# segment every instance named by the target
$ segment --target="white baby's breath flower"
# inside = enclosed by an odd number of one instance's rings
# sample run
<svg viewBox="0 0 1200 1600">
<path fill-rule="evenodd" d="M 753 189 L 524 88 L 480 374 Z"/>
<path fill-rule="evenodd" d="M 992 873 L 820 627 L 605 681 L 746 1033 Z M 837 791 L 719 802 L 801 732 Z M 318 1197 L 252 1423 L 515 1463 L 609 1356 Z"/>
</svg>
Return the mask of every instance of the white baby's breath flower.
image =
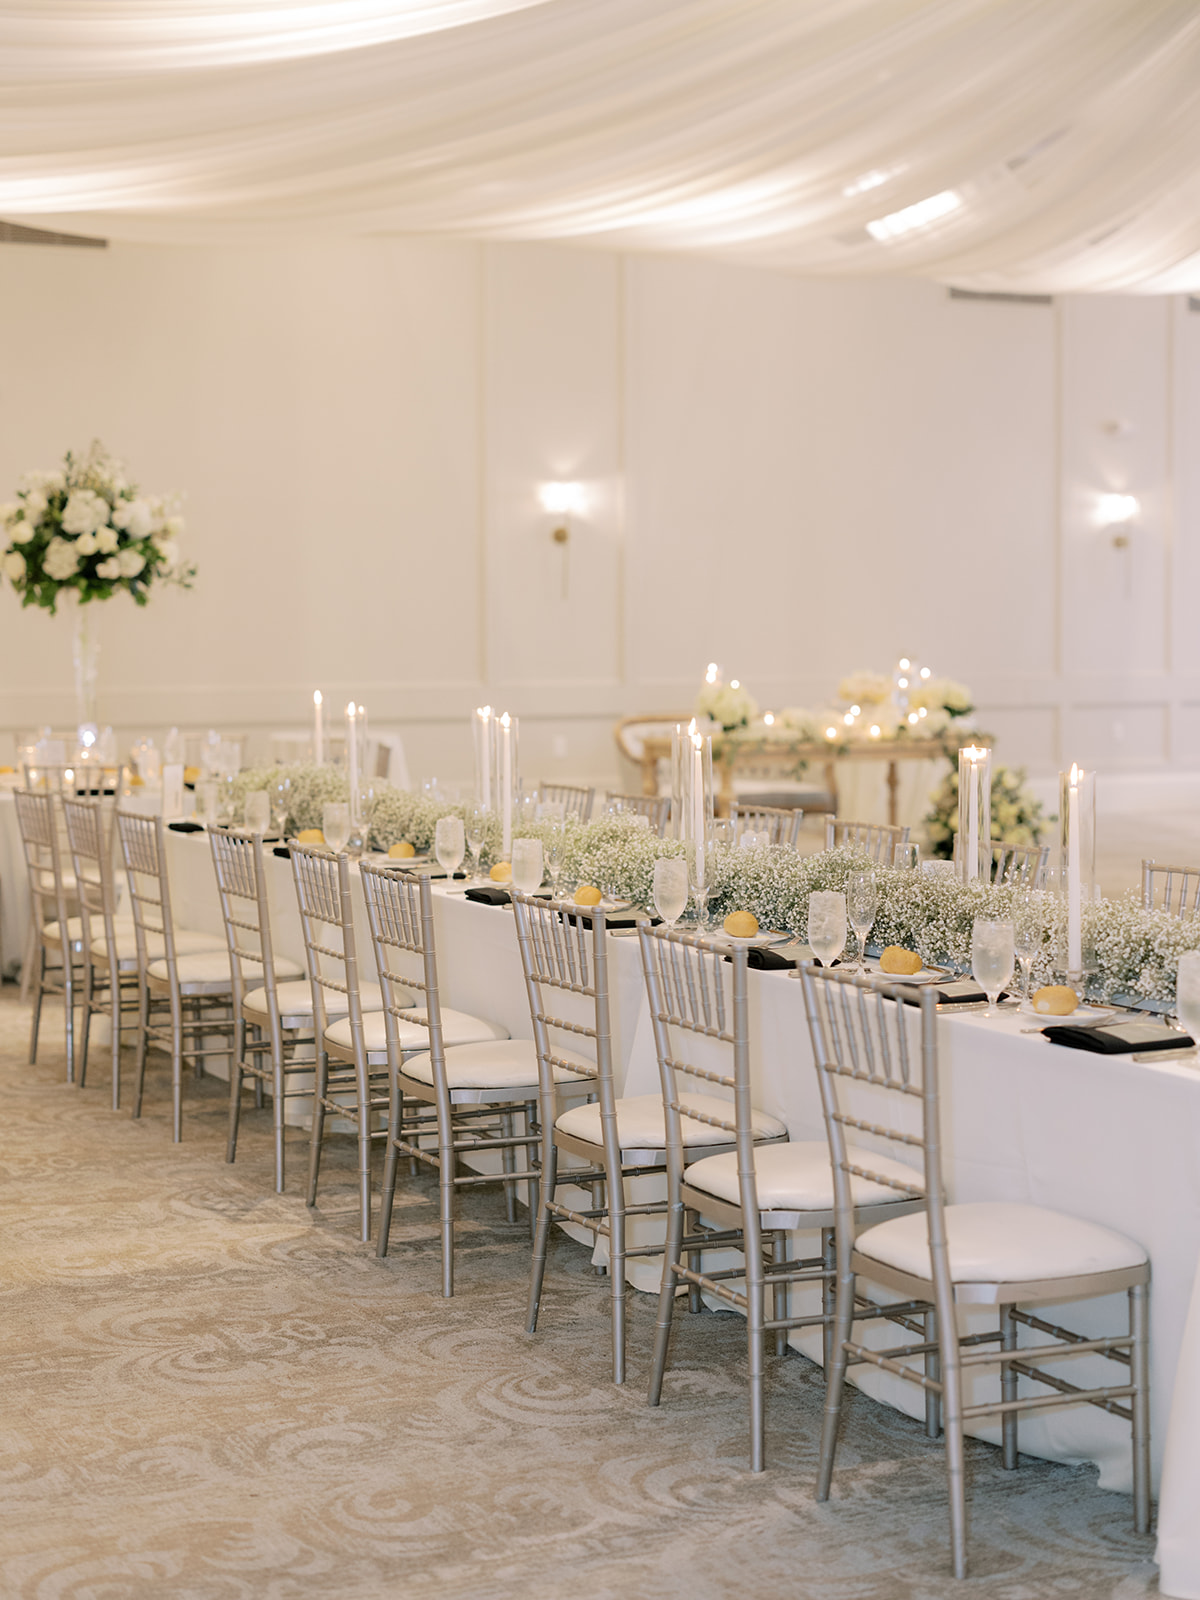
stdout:
<svg viewBox="0 0 1200 1600">
<path fill-rule="evenodd" d="M 43 559 L 42 565 L 47 575 L 58 581 L 63 581 L 73 576 L 78 571 L 79 559 L 74 542 L 56 535 L 50 542 Z"/>
</svg>

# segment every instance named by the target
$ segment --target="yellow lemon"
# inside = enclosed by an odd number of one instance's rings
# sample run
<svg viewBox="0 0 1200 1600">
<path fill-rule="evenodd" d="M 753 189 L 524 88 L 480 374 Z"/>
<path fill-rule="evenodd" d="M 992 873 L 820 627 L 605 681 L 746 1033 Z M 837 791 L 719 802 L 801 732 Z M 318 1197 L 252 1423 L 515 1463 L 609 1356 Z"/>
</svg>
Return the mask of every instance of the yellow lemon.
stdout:
<svg viewBox="0 0 1200 1600">
<path fill-rule="evenodd" d="M 490 869 L 489 878 L 496 883 L 506 883 L 510 881 L 512 876 L 511 864 L 507 862 L 499 862 Z"/>
<path fill-rule="evenodd" d="M 757 918 L 751 913 L 741 910 L 732 912 L 725 917 L 723 924 L 724 932 L 732 937 L 743 938 L 752 938 L 759 932 L 759 924 Z"/>
<path fill-rule="evenodd" d="M 414 846 L 408 841 L 402 840 L 390 845 L 388 852 L 389 859 L 406 859 L 414 857 L 416 853 Z"/>
<path fill-rule="evenodd" d="M 574 903 L 581 906 L 594 906 L 600 903 L 602 899 L 601 891 L 594 885 L 581 885 L 574 894 Z"/>
<path fill-rule="evenodd" d="M 184 767 L 183 780 L 186 785 L 194 785 L 200 779 L 200 768 L 193 765 Z"/>
<path fill-rule="evenodd" d="M 1071 987 L 1060 985 L 1046 985 L 1038 989 L 1032 997 L 1032 1006 L 1034 1011 L 1046 1015 L 1063 1016 L 1071 1014 L 1078 1006 L 1078 996 Z"/>
<path fill-rule="evenodd" d="M 896 975 L 913 975 L 920 971 L 923 965 L 922 959 L 917 953 L 900 946 L 891 945 L 883 950 L 880 960 L 880 969 L 886 973 Z"/>
<path fill-rule="evenodd" d="M 300 831 L 297 836 L 297 842 L 304 844 L 325 844 L 324 835 L 321 829 L 311 828 Z"/>
</svg>

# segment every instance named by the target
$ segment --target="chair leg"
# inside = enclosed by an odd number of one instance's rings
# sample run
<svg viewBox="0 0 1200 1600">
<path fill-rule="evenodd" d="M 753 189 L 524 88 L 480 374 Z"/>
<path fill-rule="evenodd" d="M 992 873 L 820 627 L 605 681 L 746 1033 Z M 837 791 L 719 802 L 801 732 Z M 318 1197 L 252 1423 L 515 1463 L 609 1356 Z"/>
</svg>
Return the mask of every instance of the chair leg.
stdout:
<svg viewBox="0 0 1200 1600">
<path fill-rule="evenodd" d="M 558 1152 L 549 1129 L 544 1129 L 543 1137 L 541 1201 L 538 1207 L 532 1258 L 530 1290 L 526 1328 L 530 1334 L 536 1332 L 545 1272 L 551 1218 L 547 1206 L 556 1193 Z"/>
<path fill-rule="evenodd" d="M 670 1337 L 675 1296 L 676 1280 L 673 1268 L 680 1258 L 685 1221 L 684 1208 L 678 1201 L 672 1201 L 668 1208 L 666 1237 L 649 1388 L 649 1404 L 657 1406 L 660 1402 Z"/>
<path fill-rule="evenodd" d="M 75 1007 L 73 954 L 69 937 L 64 937 L 62 949 L 63 973 L 63 993 L 67 1083 L 73 1085 L 76 1080 L 75 1037 L 74 1021 Z"/>
<path fill-rule="evenodd" d="M 925 1430 L 928 1438 L 937 1439 L 941 1432 L 941 1397 L 936 1391 L 925 1389 Z M 926 1352 L 924 1360 L 925 1376 L 932 1381 L 940 1381 L 940 1361 L 937 1349 Z M 931 1309 L 924 1315 L 924 1338 L 927 1343 L 935 1344 L 937 1340 L 937 1314 Z"/>
<path fill-rule="evenodd" d="M 365 1243 L 370 1239 L 371 1223 L 370 1153 L 371 1147 L 370 1088 L 369 1081 L 359 1083 L 357 1126 L 358 1173 L 360 1209 L 360 1240 Z"/>
<path fill-rule="evenodd" d="M 763 1329 L 765 1296 L 762 1251 L 758 1248 L 756 1261 L 752 1260 L 753 1247 L 747 1240 L 746 1260 L 747 1329 L 750 1418 L 750 1468 L 753 1473 L 763 1472 L 765 1465 L 764 1416 L 764 1380 L 765 1358 Z"/>
<path fill-rule="evenodd" d="M 613 1365 L 613 1382 L 619 1385 L 624 1383 L 626 1368 L 626 1230 L 624 1182 L 619 1165 L 615 1171 L 608 1173 L 606 1185 L 607 1201 L 607 1220 L 609 1224 L 609 1264 L 611 1303 Z"/>
<path fill-rule="evenodd" d="M 285 1193 L 285 1134 L 286 1078 L 282 1034 L 275 1034 L 271 1043 L 275 1188 L 276 1193 Z M 255 1028 L 256 1039 L 261 1038 L 261 1029 Z"/>
<path fill-rule="evenodd" d="M 44 997 L 45 951 L 39 940 L 36 953 L 37 974 L 32 978 L 33 996 L 29 1058 L 29 1065 L 36 1064 L 38 1041 L 42 1006 Z M 32 959 L 29 967 L 32 973 Z"/>
<path fill-rule="evenodd" d="M 139 981 L 138 1014 L 138 1024 L 135 1097 L 132 1112 L 133 1119 L 140 1118 L 142 1110 L 149 1026 L 150 1006 L 148 987 Z"/>
<path fill-rule="evenodd" d="M 701 1291 L 699 1285 L 689 1281 L 687 1293 L 689 1314 L 699 1314 L 702 1309 Z M 699 1223 L 698 1213 L 693 1212 L 684 1212 L 684 1232 L 691 1235 L 698 1231 Z M 687 1264 L 690 1271 L 699 1273 L 702 1265 L 702 1254 L 700 1250 L 689 1250 Z"/>
<path fill-rule="evenodd" d="M 306 1203 L 310 1208 L 316 1205 L 319 1171 L 322 1150 L 325 1115 L 324 1100 L 327 1093 L 328 1071 L 328 1054 L 318 1046 L 315 1052 L 315 1076 L 312 1127 L 310 1137 L 309 1177 Z"/>
<path fill-rule="evenodd" d="M 514 1181 L 506 1181 L 504 1185 L 506 1213 L 506 1221 L 510 1224 L 516 1224 L 516 1194 L 517 1186 Z M 512 1111 L 506 1110 L 500 1113 L 501 1136 L 505 1139 L 513 1138 L 515 1131 L 515 1121 Z M 515 1148 L 507 1143 L 501 1151 L 502 1169 L 506 1173 L 516 1171 Z"/>
<path fill-rule="evenodd" d="M 536 1175 L 530 1178 L 527 1187 L 527 1197 L 529 1217 L 530 1236 L 532 1241 L 536 1231 L 536 1223 L 539 1212 L 540 1183 Z M 525 1132 L 531 1136 L 536 1136 L 539 1132 L 538 1107 L 536 1101 L 526 1102 L 524 1114 Z M 531 1168 L 534 1162 L 530 1158 L 527 1163 Z M 532 1148 L 528 1155 L 532 1157 Z"/>
<path fill-rule="evenodd" d="M 846 1345 L 852 1330 L 856 1277 L 840 1260 L 836 1287 L 832 1359 L 826 1370 L 826 1389 L 815 1498 L 822 1502 L 829 1498 L 840 1424 L 840 1416 L 848 1359 Z"/>
<path fill-rule="evenodd" d="M 1149 1533 L 1151 1517 L 1150 1418 L 1149 1391 L 1149 1291 L 1147 1285 L 1137 1285 L 1129 1290 L 1130 1332 L 1133 1339 L 1131 1354 L 1131 1380 L 1137 1387 L 1131 1403 L 1135 1528 L 1138 1533 Z"/>
<path fill-rule="evenodd" d="M 39 931 L 31 911 L 27 929 L 24 954 L 21 971 L 20 1001 L 24 1005 L 29 999 L 34 978 L 34 969 L 40 941 Z"/>
<path fill-rule="evenodd" d="M 439 1217 L 441 1240 L 442 1274 L 442 1293 L 445 1298 L 453 1297 L 454 1263 L 454 1214 L 456 1159 L 452 1146 L 454 1137 L 453 1118 L 450 1109 L 438 1106 L 439 1182 Z"/>
<path fill-rule="evenodd" d="M 1015 1410 L 1002 1413 L 1002 1464 L 1005 1470 L 1015 1470 L 1018 1465 L 1018 1414 Z M 1011 1351 L 1017 1349 L 1017 1324 L 1013 1314 L 1013 1306 L 1005 1304 L 1000 1307 L 1000 1351 Z M 1001 1367 L 1001 1398 L 1005 1403 L 1017 1400 L 1018 1378 L 1011 1362 L 1002 1362 Z"/>
<path fill-rule="evenodd" d="M 962 1406 L 961 1371 L 956 1327 L 951 1323 L 950 1327 L 939 1326 L 941 1381 L 943 1385 L 942 1406 L 948 1481 L 950 1526 L 953 1573 L 956 1578 L 965 1578 L 967 1574 L 966 1550 L 967 1546 L 965 1492 L 965 1457 Z"/>
<path fill-rule="evenodd" d="M 78 1067 L 78 1080 L 81 1091 L 85 1086 L 88 1061 L 88 1051 L 91 1021 L 94 1001 L 94 974 L 90 960 L 86 960 L 83 975 L 83 992 L 81 1001 L 80 1028 L 77 1045 Z"/>
<path fill-rule="evenodd" d="M 789 1314 L 789 1284 L 785 1281 L 774 1284 L 772 1291 L 773 1321 L 786 1320 Z M 787 1260 L 787 1234 L 781 1230 L 774 1230 L 773 1235 L 773 1261 L 778 1265 Z M 780 1359 L 786 1355 L 788 1347 L 788 1334 L 786 1328 L 779 1328 L 774 1331 L 774 1354 Z"/>
<path fill-rule="evenodd" d="M 821 1234 L 823 1268 L 826 1274 L 822 1281 L 822 1314 L 824 1319 L 822 1327 L 823 1359 L 823 1369 L 828 1378 L 832 1363 L 834 1336 L 835 1284 L 836 1258 L 835 1236 L 833 1228 L 825 1228 Z"/>
<path fill-rule="evenodd" d="M 229 1083 L 229 1122 L 226 1157 L 227 1164 L 235 1162 L 240 1119 L 240 1104 L 244 1081 L 243 1056 L 234 1061 L 230 1074 Z"/>
<path fill-rule="evenodd" d="M 122 992 L 118 974 L 114 971 L 110 979 L 109 994 L 112 1039 L 111 1044 L 112 1110 L 118 1110 L 120 1101 L 120 1061 L 122 1008 Z"/>
<path fill-rule="evenodd" d="M 387 1256 L 396 1177 L 399 1160 L 399 1151 L 395 1141 L 401 1134 L 403 1119 L 403 1101 L 395 1075 L 390 1076 L 389 1093 L 388 1132 L 386 1147 L 385 1167 L 381 1189 L 381 1205 L 376 1252 L 378 1259 Z"/>
<path fill-rule="evenodd" d="M 172 995 L 171 1001 L 172 1141 L 177 1143 L 182 1141 L 182 1112 L 183 1036 L 183 1015 L 178 996 Z M 195 1057 L 198 1065 L 201 1058 Z"/>
</svg>

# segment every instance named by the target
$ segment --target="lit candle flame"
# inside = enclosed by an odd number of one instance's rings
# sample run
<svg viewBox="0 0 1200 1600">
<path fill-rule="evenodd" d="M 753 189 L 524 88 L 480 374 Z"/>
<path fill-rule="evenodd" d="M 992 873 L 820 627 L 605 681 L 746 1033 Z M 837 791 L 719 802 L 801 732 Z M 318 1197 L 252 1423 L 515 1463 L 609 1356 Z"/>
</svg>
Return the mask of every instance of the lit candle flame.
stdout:
<svg viewBox="0 0 1200 1600">
<path fill-rule="evenodd" d="M 323 696 L 321 690 L 318 689 L 313 692 L 313 700 L 314 706 L 319 707 L 323 704 Z"/>
</svg>

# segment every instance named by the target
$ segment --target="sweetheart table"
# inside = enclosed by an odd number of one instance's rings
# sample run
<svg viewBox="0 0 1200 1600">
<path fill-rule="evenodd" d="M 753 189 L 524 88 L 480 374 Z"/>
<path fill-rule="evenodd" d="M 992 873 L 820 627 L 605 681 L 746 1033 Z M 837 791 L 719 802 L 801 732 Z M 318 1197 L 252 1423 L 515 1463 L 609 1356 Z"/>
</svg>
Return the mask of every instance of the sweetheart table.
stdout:
<svg viewBox="0 0 1200 1600">
<path fill-rule="evenodd" d="M 1003 1200 L 1039 1204 L 1092 1220 L 1134 1238 L 1148 1250 L 1153 1266 L 1151 1327 L 1152 1441 L 1155 1481 L 1161 1481 L 1160 1540 L 1163 1594 L 1200 1600 L 1200 1536 L 1191 1507 L 1200 1477 L 1200 1303 L 1189 1318 L 1200 1245 L 1200 1071 L 1182 1061 L 1140 1063 L 1065 1049 L 1022 1031 L 1025 1020 L 1012 1013 L 990 1019 L 964 1012 L 939 1018 L 948 1184 L 954 1201 Z M 532 1037 L 511 911 L 470 902 L 435 884 L 434 901 L 443 1002 L 500 1021 L 517 1037 Z M 749 973 L 755 1102 L 784 1120 L 794 1139 L 823 1138 L 823 1126 L 800 985 L 786 972 Z M 1128 1426 L 1096 1408 L 1083 1406 L 1049 1415 L 1035 1413 L 1021 1417 L 1021 1449 L 1050 1459 L 1097 1462 L 1102 1487 L 1130 1491 Z M 612 934 L 609 955 L 619 1094 L 657 1093 L 658 1077 L 636 938 Z M 169 855 L 175 916 L 192 927 L 221 931 L 210 852 L 204 836 L 172 834 Z M 289 862 L 268 858 L 276 950 L 303 960 Z M 1061 1318 L 1082 1332 L 1102 1331 L 1123 1315 L 1124 1298 L 1064 1306 Z M 860 1377 L 862 1388 L 913 1414 L 923 1403 L 910 1386 L 870 1369 Z M 655 1263 L 635 1259 L 629 1276 L 640 1288 L 657 1289 Z M 361 959 L 371 964 L 364 914 L 356 882 Z M 979 1435 L 998 1439 L 998 1430 L 983 1425 Z M 801 1330 L 792 1338 L 808 1350 Z M 656 1219 L 636 1219 L 644 1230 Z"/>
</svg>

